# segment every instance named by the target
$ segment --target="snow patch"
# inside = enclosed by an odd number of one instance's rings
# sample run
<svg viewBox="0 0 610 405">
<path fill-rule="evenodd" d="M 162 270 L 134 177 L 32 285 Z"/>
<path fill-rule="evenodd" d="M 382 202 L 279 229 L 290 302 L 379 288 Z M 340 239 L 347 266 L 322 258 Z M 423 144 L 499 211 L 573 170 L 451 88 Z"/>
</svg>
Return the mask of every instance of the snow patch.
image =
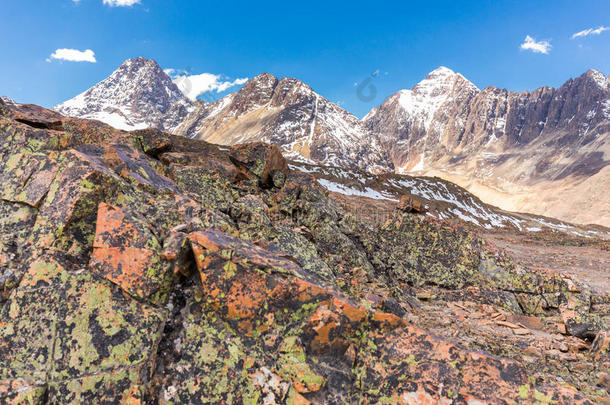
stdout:
<svg viewBox="0 0 610 405">
<path fill-rule="evenodd" d="M 604 101 L 602 105 L 603 105 L 603 112 L 606 119 L 610 119 L 610 99 L 608 99 Z"/>
<path fill-rule="evenodd" d="M 391 198 L 377 191 L 367 187 L 362 191 L 355 188 L 351 187 L 324 179 L 317 179 L 318 183 L 330 191 L 339 193 L 344 195 L 366 197 L 374 199 L 381 200 L 398 201 L 397 199 Z"/>
<path fill-rule="evenodd" d="M 589 75 L 599 87 L 605 90 L 608 89 L 609 83 L 608 78 L 602 73 L 596 70 L 591 70 L 590 72 L 589 70 Z"/>
</svg>

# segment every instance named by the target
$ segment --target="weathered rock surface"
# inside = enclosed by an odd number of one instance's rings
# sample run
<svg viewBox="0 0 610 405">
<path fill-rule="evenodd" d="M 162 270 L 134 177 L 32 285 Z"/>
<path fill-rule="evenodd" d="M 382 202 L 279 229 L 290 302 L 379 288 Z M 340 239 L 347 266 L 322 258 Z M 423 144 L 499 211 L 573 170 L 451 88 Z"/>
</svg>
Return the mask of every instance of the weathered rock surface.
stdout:
<svg viewBox="0 0 610 405">
<path fill-rule="evenodd" d="M 343 210 L 312 175 L 288 169 L 277 148 L 262 143 L 225 150 L 206 143 L 151 130 L 122 132 L 97 122 L 55 116 L 43 109 L 0 105 L 0 374 L 0 403 L 259 403 L 263 404 L 360 403 L 444 404 L 511 403 L 589 404 L 608 395 L 608 388 L 596 386 L 607 364 L 602 349 L 587 351 L 589 341 L 571 336 L 570 347 L 575 348 L 574 366 L 565 379 L 549 365 L 541 364 L 534 379 L 522 356 L 525 349 L 518 345 L 514 353 L 484 353 L 497 348 L 481 339 L 478 346 L 465 338 L 437 337 L 408 318 L 424 313 L 438 318 L 439 308 L 426 312 L 429 305 L 454 305 L 467 300 L 517 318 L 518 330 L 545 326 L 548 319 L 565 318 L 565 332 L 587 339 L 608 326 L 608 300 L 555 273 L 538 272 L 514 264 L 508 256 L 458 225 L 397 211 L 384 223 L 371 222 Z M 584 314 L 595 318 L 595 323 L 583 322 Z"/>
</svg>

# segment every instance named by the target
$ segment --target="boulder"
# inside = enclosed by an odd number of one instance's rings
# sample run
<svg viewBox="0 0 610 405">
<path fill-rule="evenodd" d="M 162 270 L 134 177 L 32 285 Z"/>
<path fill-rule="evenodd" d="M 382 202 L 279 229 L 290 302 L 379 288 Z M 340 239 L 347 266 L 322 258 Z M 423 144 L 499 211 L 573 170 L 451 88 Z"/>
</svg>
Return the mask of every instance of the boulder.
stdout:
<svg viewBox="0 0 610 405">
<path fill-rule="evenodd" d="M 24 105 L 20 105 L 18 109 L 13 111 L 13 119 L 32 127 L 42 129 L 47 129 L 63 131 L 63 116 L 53 111 L 45 109 L 35 105 L 26 104 Z"/>
<path fill-rule="evenodd" d="M 251 174 L 256 177 L 263 188 L 282 187 L 288 174 L 288 168 L 287 163 L 277 146 L 268 144 L 261 142 L 239 145 L 231 147 L 229 157 L 238 169 Z"/>
<path fill-rule="evenodd" d="M 424 200 L 414 195 L 403 195 L 400 199 L 399 203 L 397 208 L 401 211 L 411 213 L 422 214 L 427 212 L 426 204 Z"/>
</svg>

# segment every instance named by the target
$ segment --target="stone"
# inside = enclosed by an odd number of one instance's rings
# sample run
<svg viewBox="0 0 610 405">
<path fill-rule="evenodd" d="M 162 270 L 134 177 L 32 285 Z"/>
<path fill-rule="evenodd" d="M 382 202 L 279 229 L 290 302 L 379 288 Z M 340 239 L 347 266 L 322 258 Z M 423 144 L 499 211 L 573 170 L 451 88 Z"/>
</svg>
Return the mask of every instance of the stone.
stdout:
<svg viewBox="0 0 610 405">
<path fill-rule="evenodd" d="M 267 188 L 274 187 L 282 187 L 286 178 L 288 169 L 286 161 L 277 146 L 259 142 L 258 143 L 239 145 L 231 147 L 229 156 L 231 160 L 239 169 L 252 174 L 259 179 L 261 186 Z"/>
<path fill-rule="evenodd" d="M 427 212 L 426 202 L 421 198 L 417 196 L 413 195 L 403 195 L 400 199 L 397 209 L 405 212 L 419 214 L 423 214 Z"/>
<path fill-rule="evenodd" d="M 560 309 L 573 333 L 576 317 L 587 311 L 603 320 L 606 299 L 583 288 L 571 289 L 561 276 L 518 266 L 475 234 L 458 225 L 394 210 L 382 222 L 365 218 L 334 201 L 311 174 L 288 169 L 277 149 L 266 144 L 244 145 L 229 149 L 152 130 L 121 132 L 99 122 L 62 117 L 62 131 L 13 120 L 20 107 L 13 105 L 0 119 L 0 403 L 288 403 L 529 403 L 588 404 L 604 395 L 597 376 L 608 366 L 605 348 L 586 353 L 587 344 L 577 337 L 564 338 L 568 352 L 552 349 L 539 352 L 524 346 L 534 338 L 512 334 L 527 325 L 543 347 L 550 337 L 533 329 L 557 322 Z M 540 322 L 521 314 L 515 293 L 526 312 L 539 311 Z M 417 303 L 416 291 L 428 291 L 433 299 Z M 27 107 L 24 111 L 35 124 L 37 110 Z M 517 328 L 495 327 L 494 321 L 509 322 Z M 47 111 L 39 116 L 39 124 L 55 116 Z M 552 383 L 564 377 L 574 388 Z"/>
<path fill-rule="evenodd" d="M 598 333 L 593 342 L 591 346 L 590 351 L 596 358 L 600 359 L 605 357 L 606 358 L 610 357 L 610 331 L 606 330 L 602 330 L 598 332 Z"/>
</svg>

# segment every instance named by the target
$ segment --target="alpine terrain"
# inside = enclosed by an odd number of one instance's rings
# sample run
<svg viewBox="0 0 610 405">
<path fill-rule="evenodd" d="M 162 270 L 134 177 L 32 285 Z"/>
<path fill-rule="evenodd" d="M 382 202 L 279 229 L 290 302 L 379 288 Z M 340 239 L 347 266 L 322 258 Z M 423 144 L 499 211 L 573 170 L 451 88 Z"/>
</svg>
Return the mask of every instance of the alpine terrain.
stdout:
<svg viewBox="0 0 610 405">
<path fill-rule="evenodd" d="M 212 103 L 187 100 L 155 61 L 137 58 L 125 62 L 110 77 L 74 99 L 55 107 L 56 111 L 69 116 L 98 119 L 122 129 L 136 129 L 150 126 L 184 136 L 223 145 L 262 141 L 278 145 L 286 157 L 305 162 L 337 167 L 360 169 L 376 174 L 390 172 L 437 176 L 462 186 L 486 202 L 506 210 L 525 212 L 553 217 L 570 222 L 610 225 L 610 199 L 605 198 L 610 182 L 609 154 L 610 150 L 610 81 L 603 73 L 592 70 L 556 89 L 545 87 L 519 93 L 491 87 L 480 90 L 463 76 L 444 67 L 438 68 L 410 90 L 400 90 L 361 120 L 322 97 L 301 81 L 289 78 L 279 79 L 269 74 L 262 74 L 250 80 L 240 90 Z"/>
<path fill-rule="evenodd" d="M 403 90 L 391 96 L 378 108 L 370 112 L 363 121 L 389 152 L 396 171 L 439 176 L 465 187 L 487 202 L 512 211 L 526 211 L 577 222 L 610 225 L 610 157 L 610 81 L 602 73 L 592 70 L 556 89 L 543 87 L 531 92 L 518 93 L 491 87 L 480 90 L 461 75 L 440 67 L 431 73 L 411 90 Z"/>
<path fill-rule="evenodd" d="M 608 229 L 566 226 L 558 220 L 504 212 L 483 203 L 464 189 L 442 180 L 340 168 L 286 160 L 277 146 L 260 141 L 226 147 L 153 129 L 124 131 L 95 120 L 68 117 L 37 106 L 2 101 L 0 109 L 0 403 L 5 404 L 459 404 L 544 404 L 589 405 L 608 402 L 610 391 L 610 298 Z M 231 95 L 230 114 L 216 115 L 218 127 L 250 110 L 272 125 L 284 111 L 306 114 L 313 100 L 315 127 L 310 145 L 317 146 L 316 136 L 343 138 L 319 114 L 352 119 L 296 82 L 261 76 L 269 85 L 254 102 Z M 107 104 L 127 112 L 115 100 L 126 99 L 131 108 L 160 112 L 153 119 L 167 123 L 149 88 L 143 87 L 135 94 L 109 97 Z M 274 98 L 284 95 L 293 110 L 272 106 Z M 334 145 L 356 153 L 358 147 L 347 143 Z M 179 97 L 166 111 L 184 103 Z M 525 229 L 534 223 L 546 229 Z"/>
</svg>

